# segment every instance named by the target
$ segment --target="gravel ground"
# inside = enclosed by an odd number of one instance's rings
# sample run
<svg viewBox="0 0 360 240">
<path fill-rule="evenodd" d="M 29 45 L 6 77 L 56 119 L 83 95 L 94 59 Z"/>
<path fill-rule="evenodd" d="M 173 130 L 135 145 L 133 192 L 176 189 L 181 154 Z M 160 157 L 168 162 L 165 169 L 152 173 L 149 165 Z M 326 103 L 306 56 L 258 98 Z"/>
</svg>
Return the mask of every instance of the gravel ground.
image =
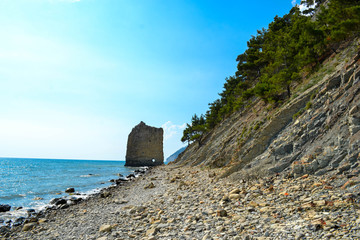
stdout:
<svg viewBox="0 0 360 240">
<path fill-rule="evenodd" d="M 3 228 L 0 233 L 1 239 L 90 239 L 101 240 L 124 239 L 285 239 L 360 239 L 360 180 L 358 175 L 328 175 L 320 177 L 305 175 L 298 178 L 290 178 L 285 174 L 249 181 L 239 180 L 217 179 L 220 170 L 202 170 L 198 168 L 178 167 L 169 165 L 154 168 L 134 181 L 111 188 L 96 196 L 65 209 L 55 210 L 48 213 L 10 231 Z"/>
</svg>

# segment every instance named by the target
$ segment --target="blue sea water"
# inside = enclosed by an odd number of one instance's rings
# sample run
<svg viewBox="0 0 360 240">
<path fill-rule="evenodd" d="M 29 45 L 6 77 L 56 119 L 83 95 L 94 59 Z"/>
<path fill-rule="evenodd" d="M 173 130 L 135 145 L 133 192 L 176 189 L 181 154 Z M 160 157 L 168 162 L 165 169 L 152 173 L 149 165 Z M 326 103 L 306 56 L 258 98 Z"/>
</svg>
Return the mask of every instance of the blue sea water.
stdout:
<svg viewBox="0 0 360 240">
<path fill-rule="evenodd" d="M 7 158 L 0 158 L 0 204 L 7 204 L 12 206 L 12 213 L 15 207 L 23 207 L 24 210 L 29 208 L 38 209 L 48 204 L 51 199 L 68 195 L 64 192 L 66 188 L 73 187 L 77 192 L 89 194 L 108 186 L 112 183 L 108 180 L 118 178 L 118 174 L 128 175 L 133 172 L 136 168 L 124 167 L 125 161 L 78 160 L 50 159 Z"/>
</svg>

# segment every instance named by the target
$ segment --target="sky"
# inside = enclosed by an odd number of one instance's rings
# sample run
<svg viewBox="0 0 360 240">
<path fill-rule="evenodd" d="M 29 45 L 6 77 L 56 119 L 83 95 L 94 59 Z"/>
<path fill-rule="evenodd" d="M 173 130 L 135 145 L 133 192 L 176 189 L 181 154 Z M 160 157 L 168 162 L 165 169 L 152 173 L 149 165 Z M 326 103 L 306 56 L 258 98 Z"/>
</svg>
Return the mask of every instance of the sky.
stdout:
<svg viewBox="0 0 360 240">
<path fill-rule="evenodd" d="M 151 126 L 164 127 L 164 154 L 166 158 L 185 145 L 180 141 L 185 125 L 195 113 L 202 114 L 206 112 L 209 103 L 217 99 L 227 77 L 235 74 L 237 62 L 235 58 L 246 50 L 246 43 L 257 29 L 266 28 L 276 15 L 283 16 L 296 4 L 295 0 L 263 0 L 253 1 L 231 0 L 83 0 L 0 0 L 0 157 L 82 159 L 113 160 L 125 160 L 127 138 L 133 127 L 142 121 Z"/>
</svg>

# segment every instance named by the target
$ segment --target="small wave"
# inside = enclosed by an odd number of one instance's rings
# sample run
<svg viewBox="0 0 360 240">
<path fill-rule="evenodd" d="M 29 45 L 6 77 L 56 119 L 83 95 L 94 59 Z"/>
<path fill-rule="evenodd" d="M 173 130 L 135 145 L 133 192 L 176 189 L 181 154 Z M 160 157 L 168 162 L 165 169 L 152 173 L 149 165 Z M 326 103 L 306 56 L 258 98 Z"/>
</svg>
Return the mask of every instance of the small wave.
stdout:
<svg viewBox="0 0 360 240">
<path fill-rule="evenodd" d="M 25 219 L 28 215 L 27 209 L 33 209 L 37 212 L 44 210 L 49 205 L 43 202 L 38 202 L 40 203 L 33 204 L 33 206 L 26 207 L 19 209 L 16 210 L 14 209 L 9 210 L 11 211 L 0 213 L 0 217 L 5 221 L 10 220 L 13 222 L 17 220 L 16 219 L 20 217 L 25 217 Z M 0 227 L 5 224 L 5 223 L 1 224 L 0 223 Z"/>
<path fill-rule="evenodd" d="M 86 196 L 95 194 L 101 191 L 102 188 L 94 188 L 96 189 L 92 189 L 84 192 L 83 194 L 86 195 Z"/>
<path fill-rule="evenodd" d="M 86 175 L 82 175 L 79 177 L 86 178 L 90 177 L 101 176 L 98 174 L 88 174 Z"/>
<path fill-rule="evenodd" d="M 17 198 L 22 198 L 26 197 L 26 194 L 11 194 L 13 195 L 4 196 L 0 196 L 0 199 L 9 200 Z"/>
</svg>

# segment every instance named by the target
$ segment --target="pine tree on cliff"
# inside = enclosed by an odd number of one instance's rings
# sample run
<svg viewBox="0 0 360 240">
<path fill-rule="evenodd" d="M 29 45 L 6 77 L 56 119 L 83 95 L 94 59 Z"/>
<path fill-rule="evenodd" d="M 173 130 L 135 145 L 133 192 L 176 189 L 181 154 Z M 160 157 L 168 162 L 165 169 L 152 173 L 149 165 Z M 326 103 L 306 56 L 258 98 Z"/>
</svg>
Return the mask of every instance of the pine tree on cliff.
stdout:
<svg viewBox="0 0 360 240">
<path fill-rule="evenodd" d="M 200 143 L 205 132 L 215 127 L 225 118 L 234 112 L 249 106 L 253 100 L 257 97 L 268 103 L 278 105 L 291 96 L 293 87 L 302 80 L 301 76 L 316 69 L 323 60 L 338 48 L 341 43 L 359 36 L 360 30 L 360 0 L 303 0 L 301 3 L 310 7 L 302 13 L 298 6 L 291 9 L 289 13 L 282 17 L 276 16 L 266 29 L 258 30 L 256 36 L 252 36 L 247 43 L 247 49 L 237 57 L 237 70 L 234 75 L 226 78 L 220 98 L 209 104 L 209 109 L 204 117 L 193 116 L 191 125 L 187 124 L 182 140 L 189 143 L 195 141 Z M 201 122 L 205 121 L 204 125 L 199 123 L 201 117 Z"/>
<path fill-rule="evenodd" d="M 201 143 L 203 135 L 206 131 L 206 123 L 205 118 L 202 114 L 199 118 L 196 114 L 192 117 L 192 122 L 190 126 L 188 123 L 186 128 L 185 128 L 183 132 L 183 136 L 181 140 L 183 142 L 188 142 L 188 144 L 189 144 L 194 141 L 197 141 L 201 146 Z"/>
</svg>

